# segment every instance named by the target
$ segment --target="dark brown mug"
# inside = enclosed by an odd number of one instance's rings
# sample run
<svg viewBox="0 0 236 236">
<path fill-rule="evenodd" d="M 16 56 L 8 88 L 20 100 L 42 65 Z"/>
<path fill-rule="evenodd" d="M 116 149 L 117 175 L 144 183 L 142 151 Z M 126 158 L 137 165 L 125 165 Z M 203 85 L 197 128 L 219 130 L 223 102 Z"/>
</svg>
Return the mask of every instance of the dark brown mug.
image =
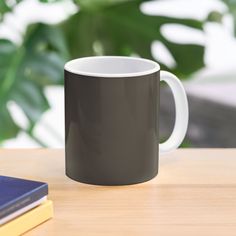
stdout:
<svg viewBox="0 0 236 236">
<path fill-rule="evenodd" d="M 70 61 L 65 64 L 65 133 L 66 175 L 75 180 L 85 183 L 101 185 L 122 185 L 138 183 L 149 180 L 157 175 L 159 154 L 176 149 L 181 143 L 186 133 L 188 121 L 188 105 L 186 95 L 183 86 L 176 76 L 168 72 L 160 71 L 159 63 L 146 59 L 130 57 L 110 56 L 98 56 L 81 58 Z M 169 139 L 162 144 L 159 144 L 159 119 L 160 81 L 165 81 L 170 87 L 174 95 L 176 112 L 176 119 L 174 129 Z"/>
</svg>

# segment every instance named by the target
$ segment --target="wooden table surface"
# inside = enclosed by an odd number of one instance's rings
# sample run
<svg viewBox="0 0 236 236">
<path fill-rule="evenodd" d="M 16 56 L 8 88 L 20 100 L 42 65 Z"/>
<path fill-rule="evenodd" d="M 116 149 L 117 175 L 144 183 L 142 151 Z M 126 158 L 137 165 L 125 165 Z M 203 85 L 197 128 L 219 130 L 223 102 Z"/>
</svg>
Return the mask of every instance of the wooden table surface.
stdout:
<svg viewBox="0 0 236 236">
<path fill-rule="evenodd" d="M 157 236 L 169 235 L 192 236 L 212 235 L 217 236 L 236 235 L 236 149 L 181 149 L 166 155 L 161 156 L 160 160 L 159 175 L 154 179 L 145 183 L 131 186 L 105 187 L 82 184 L 69 179 L 64 174 L 64 150 L 35 149 L 29 150 L 1 150 L 0 152 L 0 174 L 44 181 L 49 183 L 50 199 L 54 201 L 55 214 L 54 218 L 30 231 L 25 235 L 32 236 L 52 236 L 89 235 L 130 236 L 134 235 Z"/>
</svg>

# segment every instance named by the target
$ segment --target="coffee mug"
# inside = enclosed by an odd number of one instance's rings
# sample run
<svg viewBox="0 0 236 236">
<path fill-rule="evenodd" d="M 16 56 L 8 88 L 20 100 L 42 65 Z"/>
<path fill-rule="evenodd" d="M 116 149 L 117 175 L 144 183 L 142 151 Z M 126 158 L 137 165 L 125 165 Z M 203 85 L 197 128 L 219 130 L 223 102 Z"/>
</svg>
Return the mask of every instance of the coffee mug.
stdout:
<svg viewBox="0 0 236 236">
<path fill-rule="evenodd" d="M 66 63 L 64 68 L 65 72 L 65 143 L 66 165 L 66 175 L 77 181 L 90 184 L 103 185 L 123 185 L 139 183 L 149 180 L 156 176 L 158 172 L 158 162 L 160 154 L 176 149 L 182 142 L 186 133 L 188 121 L 188 105 L 186 95 L 183 86 L 176 76 L 166 71 L 161 71 L 158 63 L 147 59 L 118 56 L 95 56 L 75 59 Z M 160 81 L 165 81 L 170 87 L 174 95 L 176 114 L 175 126 L 168 140 L 159 145 L 159 121 Z"/>
</svg>

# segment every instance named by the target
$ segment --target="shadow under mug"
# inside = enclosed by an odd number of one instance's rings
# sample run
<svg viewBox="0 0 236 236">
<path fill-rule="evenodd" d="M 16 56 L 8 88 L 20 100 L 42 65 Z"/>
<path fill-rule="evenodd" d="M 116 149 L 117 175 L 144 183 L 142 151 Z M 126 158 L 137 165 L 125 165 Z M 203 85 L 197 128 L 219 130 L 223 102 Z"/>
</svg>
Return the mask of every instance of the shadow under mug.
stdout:
<svg viewBox="0 0 236 236">
<path fill-rule="evenodd" d="M 81 58 L 70 61 L 65 64 L 65 143 L 66 165 L 66 175 L 75 180 L 85 183 L 101 185 L 122 185 L 138 183 L 149 180 L 157 175 L 158 171 L 158 167 L 159 153 L 163 153 L 177 148 L 181 143 L 186 133 L 188 121 L 188 105 L 186 95 L 183 86 L 176 76 L 168 72 L 160 71 L 159 63 L 146 59 L 130 57 L 110 56 L 98 56 Z M 175 102 L 176 116 L 175 125 L 172 133 L 166 142 L 159 144 L 159 119 L 160 81 L 165 81 L 170 87 L 173 93 Z"/>
</svg>

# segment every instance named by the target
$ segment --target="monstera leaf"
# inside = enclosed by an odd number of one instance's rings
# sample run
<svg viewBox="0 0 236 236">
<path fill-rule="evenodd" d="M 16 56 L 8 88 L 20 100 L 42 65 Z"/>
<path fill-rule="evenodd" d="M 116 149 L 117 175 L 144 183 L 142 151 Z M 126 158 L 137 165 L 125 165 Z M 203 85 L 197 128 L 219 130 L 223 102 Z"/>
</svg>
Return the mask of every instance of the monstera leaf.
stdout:
<svg viewBox="0 0 236 236">
<path fill-rule="evenodd" d="M 62 73 L 64 62 L 68 57 L 66 49 L 64 46 L 63 38 L 60 32 L 57 28 L 39 24 L 29 27 L 29 28 L 22 46 L 15 46 L 12 42 L 5 40 L 0 40 L 0 124 L 0 141 L 14 137 L 22 128 L 15 123 L 8 109 L 8 105 L 9 101 L 14 101 L 23 111 L 29 122 L 29 126 L 26 130 L 32 137 L 32 129 L 44 111 L 45 111 L 49 108 L 49 104 L 44 94 L 44 90 L 45 86 L 63 83 L 63 73 Z"/>
<path fill-rule="evenodd" d="M 146 15 L 140 11 L 140 4 L 145 1 L 135 0 L 128 1 L 122 0 L 100 0 L 96 1 L 84 0 L 76 0 L 81 7 L 81 10 L 70 18 L 62 25 L 69 47 L 70 53 L 73 58 L 91 55 L 101 54 L 106 55 L 129 55 L 136 54 L 142 57 L 154 59 L 151 52 L 151 43 L 155 40 L 159 40 L 168 48 L 175 60 L 177 65 L 172 71 L 183 78 L 203 67 L 203 56 L 204 50 L 203 46 L 190 44 L 179 44 L 169 41 L 160 33 L 160 29 L 163 25 L 172 23 L 185 25 L 197 29 L 202 29 L 202 22 L 196 20 L 186 19 L 180 19 L 162 16 L 154 16 Z M 166 68 L 163 64 L 161 68 Z"/>
<path fill-rule="evenodd" d="M 178 44 L 168 40 L 160 33 L 162 25 L 174 23 L 201 30 L 202 28 L 202 22 L 190 19 L 181 19 L 163 16 L 154 16 L 146 15 L 140 11 L 140 6 L 145 0 L 73 0 L 78 6 L 79 11 L 60 24 L 56 25 L 48 25 L 38 24 L 29 26 L 27 32 L 23 37 L 23 43 L 20 45 L 15 45 L 11 42 L 7 40 L 0 40 L 0 142 L 13 137 L 17 135 L 20 130 L 27 132 L 32 138 L 37 139 L 33 135 L 33 129 L 43 113 L 50 107 L 44 92 L 44 87 L 51 85 L 61 85 L 63 82 L 63 67 L 66 60 L 78 57 L 94 55 L 135 55 L 147 58 L 154 59 L 151 50 L 151 45 L 153 41 L 157 40 L 162 42 L 169 50 L 176 62 L 176 67 L 171 69 L 167 68 L 182 78 L 187 78 L 190 74 L 203 67 L 203 57 L 204 49 L 201 45 L 187 44 Z M 14 120 L 9 110 L 9 101 L 13 101 L 21 108 L 30 123 L 27 128 L 20 127 Z M 15 6 L 8 6 L 9 1 L 0 1 L 0 16 L 2 19 L 2 14 L 11 10 Z M 61 0 L 38 0 L 45 4 L 59 1 Z M 43 145 L 45 145 L 40 140 L 36 140 Z M 161 65 L 164 70 L 166 65 Z M 15 3 L 21 2 L 16 0 Z"/>
</svg>

